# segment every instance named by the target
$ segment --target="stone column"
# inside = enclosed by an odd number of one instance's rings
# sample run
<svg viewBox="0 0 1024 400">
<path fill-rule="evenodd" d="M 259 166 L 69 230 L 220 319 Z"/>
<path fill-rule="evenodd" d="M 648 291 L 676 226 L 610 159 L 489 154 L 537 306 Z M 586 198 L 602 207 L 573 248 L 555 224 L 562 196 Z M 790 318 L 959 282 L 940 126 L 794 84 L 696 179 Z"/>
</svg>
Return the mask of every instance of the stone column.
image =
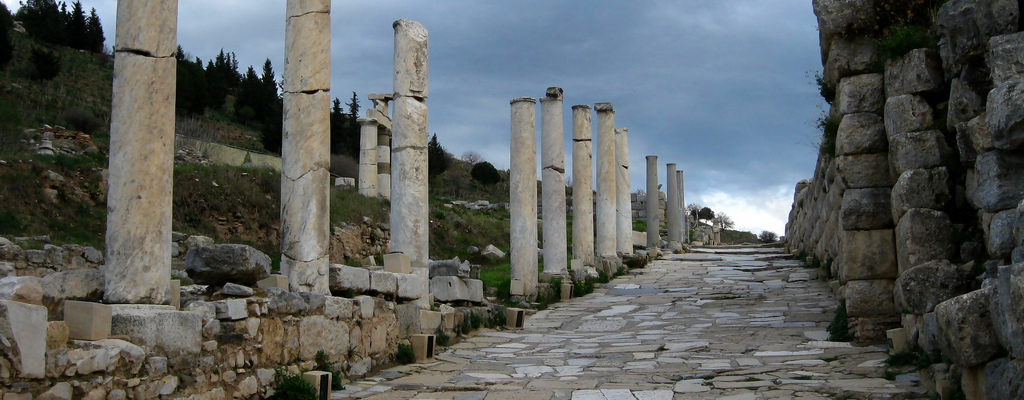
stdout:
<svg viewBox="0 0 1024 400">
<path fill-rule="evenodd" d="M 681 238 L 683 243 L 689 243 L 689 234 L 688 217 L 685 199 L 684 172 L 683 170 L 677 170 L 678 181 L 677 184 L 677 188 L 679 196 L 679 206 L 681 218 Z"/>
<path fill-rule="evenodd" d="M 563 110 L 563 90 L 557 87 L 549 87 L 546 91 L 546 96 L 541 99 L 541 112 L 542 116 L 541 137 L 542 173 L 543 247 L 544 273 L 551 275 L 567 275 L 567 247 L 565 185 Z"/>
<path fill-rule="evenodd" d="M 659 232 L 660 226 L 660 219 L 658 213 L 659 194 L 657 170 L 658 168 L 658 156 L 649 154 L 646 158 L 647 165 L 646 196 L 645 204 L 646 206 L 647 240 L 647 246 L 648 250 L 658 249 L 660 245 L 660 236 Z"/>
<path fill-rule="evenodd" d="M 393 181 L 391 196 L 391 236 L 390 251 L 406 253 L 413 265 L 426 266 L 428 262 L 429 223 L 428 216 L 428 160 L 427 155 L 428 133 L 428 112 L 425 100 L 428 96 L 428 32 L 419 22 L 401 19 L 394 22 L 395 37 L 394 44 L 394 111 L 392 121 L 392 156 Z"/>
<path fill-rule="evenodd" d="M 360 148 L 358 172 L 358 188 L 360 194 L 369 197 L 378 196 L 377 184 L 378 179 L 377 174 L 378 124 L 376 119 L 360 118 L 356 121 L 360 124 Z"/>
<path fill-rule="evenodd" d="M 616 245 L 618 253 L 627 254 L 633 254 L 632 225 L 631 188 L 629 170 L 628 139 L 628 128 L 615 128 L 615 135 L 616 147 L 615 151 L 616 165 Z"/>
<path fill-rule="evenodd" d="M 614 128 L 614 111 L 612 103 L 597 103 L 594 107 L 598 117 L 597 140 L 597 156 L 596 165 L 597 169 L 596 238 L 596 256 L 601 257 L 616 257 L 617 244 L 616 239 L 617 228 L 616 209 L 616 152 Z"/>
<path fill-rule="evenodd" d="M 284 107 L 283 124 L 281 198 L 281 272 L 288 277 L 290 290 L 329 294 L 328 262 L 329 236 L 329 214 L 330 54 L 330 0 L 288 0 L 286 4 L 286 33 L 283 102 Z"/>
<path fill-rule="evenodd" d="M 572 253 L 574 259 L 579 259 L 585 265 L 594 265 L 594 248 L 592 152 L 592 139 L 591 108 L 586 105 L 576 105 L 572 107 L 573 113 L 573 198 Z"/>
<path fill-rule="evenodd" d="M 522 282 L 524 296 L 536 293 L 537 277 L 537 234 L 536 143 L 535 108 L 536 100 L 532 98 L 518 98 L 511 101 L 511 140 L 510 163 L 510 240 L 511 280 Z"/>
<path fill-rule="evenodd" d="M 681 227 L 679 226 L 681 221 L 680 215 L 678 181 L 676 177 L 676 163 L 669 163 L 665 166 L 667 170 L 666 179 L 668 186 L 668 197 L 666 206 L 668 210 L 668 240 L 671 242 L 681 242 Z"/>
<path fill-rule="evenodd" d="M 142 2 L 131 0 L 118 0 L 117 7 L 111 115 L 109 170 L 107 202 L 106 256 L 104 301 L 110 303 L 167 303 L 166 295 L 170 282 L 171 258 L 172 175 L 173 171 L 176 82 L 176 52 L 177 0 L 162 0 Z"/>
<path fill-rule="evenodd" d="M 378 128 L 377 133 L 377 183 L 378 195 L 386 199 L 390 199 L 391 191 L 391 145 L 390 147 L 391 138 L 390 131 L 386 129 Z"/>
</svg>

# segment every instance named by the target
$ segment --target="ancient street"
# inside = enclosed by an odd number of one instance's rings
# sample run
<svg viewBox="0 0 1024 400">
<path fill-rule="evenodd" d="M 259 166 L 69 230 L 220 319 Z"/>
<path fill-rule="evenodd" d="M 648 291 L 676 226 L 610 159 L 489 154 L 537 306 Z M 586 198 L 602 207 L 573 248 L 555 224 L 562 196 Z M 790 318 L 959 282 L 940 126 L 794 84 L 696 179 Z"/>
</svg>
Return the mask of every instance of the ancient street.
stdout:
<svg viewBox="0 0 1024 400">
<path fill-rule="evenodd" d="M 527 318 L 524 331 L 482 331 L 439 353 L 433 362 L 394 367 L 346 385 L 346 390 L 334 392 L 331 398 L 410 399 L 685 399 L 862 398 L 916 398 L 924 395 L 914 376 L 899 376 L 893 381 L 884 379 L 885 346 L 852 347 L 850 343 L 827 341 L 826 329 L 837 303 L 826 283 L 816 279 L 816 270 L 807 268 L 777 248 L 719 248 L 682 255 L 672 255 L 610 282 L 590 295 L 556 304 Z"/>
</svg>

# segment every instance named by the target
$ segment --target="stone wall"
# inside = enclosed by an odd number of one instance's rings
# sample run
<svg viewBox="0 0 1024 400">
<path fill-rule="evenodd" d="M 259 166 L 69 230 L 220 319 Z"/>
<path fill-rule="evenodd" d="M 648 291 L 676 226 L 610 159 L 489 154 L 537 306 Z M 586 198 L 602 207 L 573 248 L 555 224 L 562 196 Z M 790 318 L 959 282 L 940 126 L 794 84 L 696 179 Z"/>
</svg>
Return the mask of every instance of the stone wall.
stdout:
<svg viewBox="0 0 1024 400">
<path fill-rule="evenodd" d="M 280 172 L 282 165 L 282 159 L 274 155 L 256 152 L 222 144 L 205 141 L 180 135 L 175 135 L 175 148 L 179 150 L 186 149 L 199 153 L 203 158 L 208 159 L 211 163 L 233 166 L 246 166 L 270 168 Z"/>
<path fill-rule="evenodd" d="M 833 142 L 827 135 L 812 178 L 797 184 L 786 233 L 786 244 L 793 254 L 804 254 L 825 266 L 839 298 L 844 299 L 852 333 L 858 341 L 871 342 L 889 337 L 894 347 L 918 350 L 953 361 L 952 367 L 933 366 L 935 377 L 962 375 L 962 388 L 969 398 L 1021 398 L 1023 388 L 1004 382 L 1019 381 L 1024 373 L 1024 353 L 1013 351 L 1024 346 L 1021 324 L 1024 299 L 1018 295 L 1024 286 L 1016 277 L 1024 273 L 1024 173 L 1024 31 L 1018 0 L 955 0 L 935 3 L 929 33 L 937 39 L 937 47 L 916 49 L 884 61 L 876 43 L 891 30 L 866 29 L 862 21 L 894 21 L 880 0 L 813 0 L 818 19 L 824 70 L 822 76 L 823 93 L 835 90 L 824 128 L 835 135 Z"/>
</svg>

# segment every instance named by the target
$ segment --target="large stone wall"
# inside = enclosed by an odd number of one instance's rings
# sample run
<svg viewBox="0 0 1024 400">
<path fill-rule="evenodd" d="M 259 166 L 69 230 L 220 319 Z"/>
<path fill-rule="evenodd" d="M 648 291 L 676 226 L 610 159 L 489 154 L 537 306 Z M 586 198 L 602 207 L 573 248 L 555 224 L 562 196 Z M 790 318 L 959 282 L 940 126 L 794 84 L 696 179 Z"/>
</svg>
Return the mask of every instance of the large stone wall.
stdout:
<svg viewBox="0 0 1024 400">
<path fill-rule="evenodd" d="M 1015 278 L 1024 273 L 1024 127 L 1024 20 L 1017 0 L 955 0 L 935 3 L 929 33 L 937 39 L 937 47 L 915 49 L 893 59 L 883 60 L 876 42 L 889 32 L 884 27 L 865 28 L 863 21 L 897 21 L 880 0 L 813 0 L 818 19 L 824 70 L 822 76 L 823 92 L 836 91 L 826 118 L 835 133 L 834 142 L 824 145 L 811 179 L 797 183 L 786 233 L 786 244 L 793 254 L 804 254 L 827 268 L 838 296 L 845 301 L 852 333 L 861 342 L 877 341 L 888 335 L 898 341 L 905 334 L 907 347 L 952 360 L 954 365 L 941 374 L 962 376 L 962 388 L 969 398 L 1020 398 L 1024 392 L 1020 384 L 1004 384 L 1024 378 L 1024 353 L 1013 351 L 1022 347 L 1023 281 Z"/>
</svg>

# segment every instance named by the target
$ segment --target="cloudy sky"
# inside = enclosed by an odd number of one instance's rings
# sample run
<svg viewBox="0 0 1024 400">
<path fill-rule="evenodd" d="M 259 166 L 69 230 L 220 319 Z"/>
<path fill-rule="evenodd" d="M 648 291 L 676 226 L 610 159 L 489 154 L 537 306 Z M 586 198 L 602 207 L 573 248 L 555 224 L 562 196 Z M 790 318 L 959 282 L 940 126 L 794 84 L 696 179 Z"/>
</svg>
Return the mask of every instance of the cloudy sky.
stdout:
<svg viewBox="0 0 1024 400">
<path fill-rule="evenodd" d="M 492 1 L 466 0 L 379 0 L 332 2 L 332 92 L 345 101 L 355 90 L 366 105 L 366 94 L 391 90 L 394 20 L 404 18 L 420 21 L 430 32 L 430 130 L 453 155 L 474 151 L 501 168 L 509 167 L 509 100 L 516 97 L 542 97 L 548 85 L 565 89 L 566 150 L 571 152 L 571 105 L 614 102 L 617 126 L 630 127 L 630 159 L 633 190 L 645 187 L 645 155 L 659 155 L 662 183 L 665 162 L 675 162 L 686 172 L 686 199 L 729 214 L 741 230 L 783 232 L 795 183 L 813 173 L 817 132 L 813 125 L 821 101 L 808 74 L 821 69 L 815 20 L 809 0 L 563 1 L 542 0 Z M 178 41 L 188 54 L 210 60 L 221 48 L 235 52 L 243 69 L 269 58 L 280 76 L 283 66 L 284 0 L 179 0 Z M 82 0 L 86 8 L 96 7 L 111 45 L 114 34 L 116 0 Z M 1 0 L 16 9 L 16 0 Z"/>
</svg>

